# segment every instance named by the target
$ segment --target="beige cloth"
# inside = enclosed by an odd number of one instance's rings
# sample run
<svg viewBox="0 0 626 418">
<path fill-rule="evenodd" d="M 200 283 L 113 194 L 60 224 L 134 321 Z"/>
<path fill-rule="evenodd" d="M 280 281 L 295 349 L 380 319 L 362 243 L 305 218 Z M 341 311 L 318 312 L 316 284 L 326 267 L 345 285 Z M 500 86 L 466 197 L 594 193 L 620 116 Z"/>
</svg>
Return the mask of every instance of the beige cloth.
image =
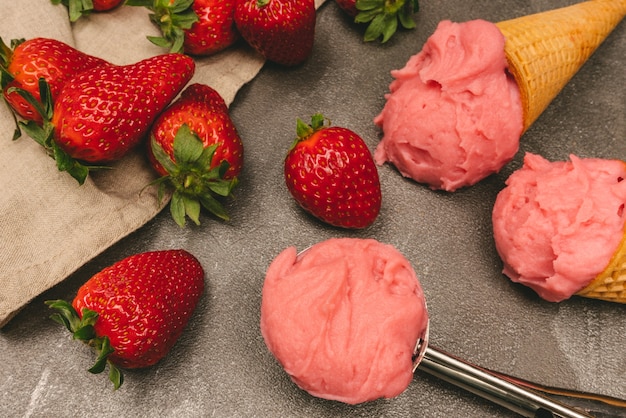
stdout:
<svg viewBox="0 0 626 418">
<path fill-rule="evenodd" d="M 128 234 L 142 226 L 160 211 L 154 189 L 141 189 L 155 177 L 139 149 L 115 165 L 113 170 L 95 173 L 81 186 L 66 173 L 58 172 L 53 160 L 45 154 L 40 146 L 26 136 L 16 141 L 10 141 L 15 123 L 3 103 L 0 107 L 0 176 L 2 187 L 0 198 L 0 326 L 4 326 L 20 309 L 35 297 L 61 281 L 85 263 Z M 0 0 L 2 11 L 0 18 L 0 37 L 7 43 L 16 38 L 48 37 L 63 41 L 82 51 L 121 65 L 128 64 L 166 52 L 147 41 L 146 35 L 159 35 L 158 29 L 150 23 L 147 9 L 123 6 L 107 13 L 93 14 L 70 25 L 65 7 L 52 5 L 49 0 Z M 196 59 L 196 73 L 191 81 L 208 84 L 219 92 L 228 104 L 232 102 L 239 88 L 254 77 L 264 64 L 264 59 L 242 44 L 213 56 Z M 316 0 L 318 7 L 325 0 Z"/>
</svg>

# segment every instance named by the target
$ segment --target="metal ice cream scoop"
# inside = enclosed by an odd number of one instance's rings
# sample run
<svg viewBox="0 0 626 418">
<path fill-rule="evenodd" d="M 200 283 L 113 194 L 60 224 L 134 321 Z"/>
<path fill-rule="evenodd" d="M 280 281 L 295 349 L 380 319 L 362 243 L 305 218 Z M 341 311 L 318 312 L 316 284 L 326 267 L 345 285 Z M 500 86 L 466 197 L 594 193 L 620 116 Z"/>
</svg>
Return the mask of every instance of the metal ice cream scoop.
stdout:
<svg viewBox="0 0 626 418">
<path fill-rule="evenodd" d="M 413 373 L 417 370 L 427 373 L 484 398 L 525 417 L 542 418 L 597 418 L 626 416 L 626 400 L 600 395 L 555 388 L 549 388 L 474 365 L 429 345 L 429 323 L 421 338 L 417 341 L 413 354 Z M 298 252 L 297 257 L 299 260 L 311 247 Z"/>
<path fill-rule="evenodd" d="M 570 391 L 565 389 L 549 388 L 480 367 L 453 356 L 428 344 L 428 328 L 424 337 L 417 342 L 414 353 L 413 371 L 419 370 L 425 372 L 489 400 L 523 416 L 540 418 L 555 417 L 569 418 L 626 416 L 626 401 L 601 395 Z M 564 400 L 564 403 L 552 396 L 545 395 L 555 395 Z M 574 404 L 578 407 L 568 406 Z"/>
</svg>

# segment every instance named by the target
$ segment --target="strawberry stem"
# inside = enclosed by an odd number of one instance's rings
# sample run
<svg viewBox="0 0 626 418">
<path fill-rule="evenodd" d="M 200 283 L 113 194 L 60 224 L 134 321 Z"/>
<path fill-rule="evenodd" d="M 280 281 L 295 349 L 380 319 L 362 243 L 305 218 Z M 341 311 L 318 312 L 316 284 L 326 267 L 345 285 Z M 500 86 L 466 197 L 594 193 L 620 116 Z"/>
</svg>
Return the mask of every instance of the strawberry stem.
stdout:
<svg viewBox="0 0 626 418">
<path fill-rule="evenodd" d="M 199 21 L 199 18 L 192 7 L 194 0 L 127 0 L 125 5 L 132 6 L 144 7 L 153 12 L 149 16 L 150 20 L 160 29 L 163 36 L 159 37 L 147 36 L 148 40 L 158 46 L 169 49 L 169 52 L 176 53 L 184 53 L 184 46 L 185 30 L 190 29 L 195 22 Z"/>
<path fill-rule="evenodd" d="M 24 89 L 12 87 L 7 90 L 7 94 L 15 92 L 22 96 L 39 114 L 44 122 L 40 125 L 33 121 L 19 121 L 17 125 L 18 135 L 14 134 L 14 139 L 18 139 L 21 134 L 20 127 L 29 136 L 38 143 L 46 150 L 47 154 L 55 160 L 59 171 L 66 171 L 82 186 L 89 174 L 89 170 L 95 168 L 105 168 L 103 167 L 89 167 L 81 163 L 72 157 L 61 148 L 54 140 L 54 127 L 51 122 L 53 114 L 53 104 L 52 97 L 49 85 L 44 78 L 39 78 L 39 89 L 41 100 L 37 100 L 34 96 Z"/>
<path fill-rule="evenodd" d="M 330 125 L 330 121 L 326 119 L 324 115 L 320 113 L 315 113 L 311 118 L 311 122 L 312 123 L 308 124 L 297 117 L 297 121 L 296 132 L 297 136 L 290 146 L 289 151 L 295 147 L 298 143 L 306 140 L 317 131 L 321 129 L 326 125 Z"/>
<path fill-rule="evenodd" d="M 80 17 L 85 16 L 91 13 L 94 9 L 93 0 L 51 0 L 52 4 L 57 5 L 61 4 L 65 6 L 68 10 L 69 18 L 71 22 L 76 22 Z"/>
<path fill-rule="evenodd" d="M 50 300 L 43 302 L 56 312 L 49 317 L 54 321 L 64 326 L 72 333 L 73 339 L 82 341 L 96 350 L 97 356 L 95 364 L 88 370 L 90 373 L 97 374 L 103 372 L 108 364 L 109 368 L 109 378 L 116 390 L 123 384 L 123 375 L 120 369 L 111 362 L 108 358 L 115 350 L 111 347 L 109 338 L 105 336 L 97 336 L 94 326 L 98 318 L 98 313 L 90 309 L 84 308 L 81 317 L 70 303 L 64 300 Z"/>
<path fill-rule="evenodd" d="M 238 182 L 237 177 L 229 180 L 223 178 L 229 167 L 228 162 L 224 160 L 218 166 L 209 169 L 218 145 L 209 146 L 205 148 L 202 142 L 186 123 L 178 129 L 173 143 L 174 159 L 169 156 L 155 139 L 151 137 L 151 146 L 154 157 L 163 167 L 168 174 L 150 183 L 159 185 L 159 196 L 163 196 L 167 190 L 173 190 L 170 206 L 170 212 L 172 217 L 179 226 L 184 227 L 186 217 L 190 218 L 196 225 L 200 224 L 199 218 L 201 206 L 222 220 L 229 220 L 229 216 L 217 198 L 229 196 Z"/>
<path fill-rule="evenodd" d="M 378 38 L 382 37 L 381 44 L 386 42 L 396 33 L 398 26 L 398 22 L 404 29 L 413 29 L 416 25 L 412 17 L 413 14 L 418 12 L 419 8 L 418 0 L 356 0 L 355 6 L 359 12 L 355 18 L 356 23 L 369 23 L 364 35 L 364 40 L 367 42 L 376 40 Z"/>
</svg>

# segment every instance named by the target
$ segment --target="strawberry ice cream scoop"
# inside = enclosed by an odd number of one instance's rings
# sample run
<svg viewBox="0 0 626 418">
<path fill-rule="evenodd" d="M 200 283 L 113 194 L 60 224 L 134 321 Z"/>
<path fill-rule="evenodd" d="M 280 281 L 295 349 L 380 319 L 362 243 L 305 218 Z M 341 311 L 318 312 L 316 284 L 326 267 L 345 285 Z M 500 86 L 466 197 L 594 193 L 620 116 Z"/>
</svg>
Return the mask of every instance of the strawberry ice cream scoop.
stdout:
<svg viewBox="0 0 626 418">
<path fill-rule="evenodd" d="M 261 332 L 269 349 L 297 385 L 314 396 L 354 404 L 376 399 L 395 397 L 405 390 L 413 378 L 413 353 L 417 342 L 427 333 L 428 317 L 424 295 L 419 282 L 408 260 L 393 247 L 371 239 L 339 238 L 318 243 L 299 255 L 293 247 L 285 249 L 269 266 L 264 284 L 261 311 Z"/>
<path fill-rule="evenodd" d="M 530 287 L 546 300 L 558 302 L 569 298 L 586 287 L 608 266 L 624 235 L 626 194 L 626 164 L 622 161 L 590 158 L 582 159 L 572 155 L 569 161 L 550 162 L 540 156 L 529 153 L 525 155 L 523 167 L 512 174 L 506 182 L 506 187 L 498 194 L 492 213 L 493 230 L 496 247 L 504 263 L 504 273 L 512 280 Z"/>
<path fill-rule="evenodd" d="M 487 176 L 500 170 L 516 154 L 523 129 L 523 117 L 519 90 L 515 81 L 506 71 L 508 66 L 504 50 L 504 37 L 495 24 L 482 20 L 475 20 L 462 23 L 442 21 L 419 53 L 411 57 L 403 68 L 390 73 L 395 79 L 391 84 L 384 108 L 374 121 L 383 131 L 383 137 L 375 152 L 376 164 L 390 162 L 405 176 L 436 189 L 451 191 L 474 184 Z"/>
</svg>

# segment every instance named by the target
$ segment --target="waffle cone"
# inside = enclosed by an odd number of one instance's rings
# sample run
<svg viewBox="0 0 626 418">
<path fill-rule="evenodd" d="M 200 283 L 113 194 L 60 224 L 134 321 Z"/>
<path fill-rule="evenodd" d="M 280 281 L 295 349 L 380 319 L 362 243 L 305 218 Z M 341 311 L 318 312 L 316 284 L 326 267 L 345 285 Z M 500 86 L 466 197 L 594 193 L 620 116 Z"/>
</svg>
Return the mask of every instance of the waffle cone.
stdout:
<svg viewBox="0 0 626 418">
<path fill-rule="evenodd" d="M 520 90 L 524 117 L 524 132 L 533 123 L 604 40 L 626 15 L 626 0 L 592 0 L 570 6 L 496 23 L 505 38 L 505 52 L 509 65 L 509 70 L 515 78 Z"/>
<path fill-rule="evenodd" d="M 605 270 L 595 277 L 593 281 L 583 289 L 576 293 L 577 295 L 589 298 L 600 299 L 612 302 L 622 303 L 626 303 L 626 234 L 625 232 L 621 242 Z"/>
</svg>

